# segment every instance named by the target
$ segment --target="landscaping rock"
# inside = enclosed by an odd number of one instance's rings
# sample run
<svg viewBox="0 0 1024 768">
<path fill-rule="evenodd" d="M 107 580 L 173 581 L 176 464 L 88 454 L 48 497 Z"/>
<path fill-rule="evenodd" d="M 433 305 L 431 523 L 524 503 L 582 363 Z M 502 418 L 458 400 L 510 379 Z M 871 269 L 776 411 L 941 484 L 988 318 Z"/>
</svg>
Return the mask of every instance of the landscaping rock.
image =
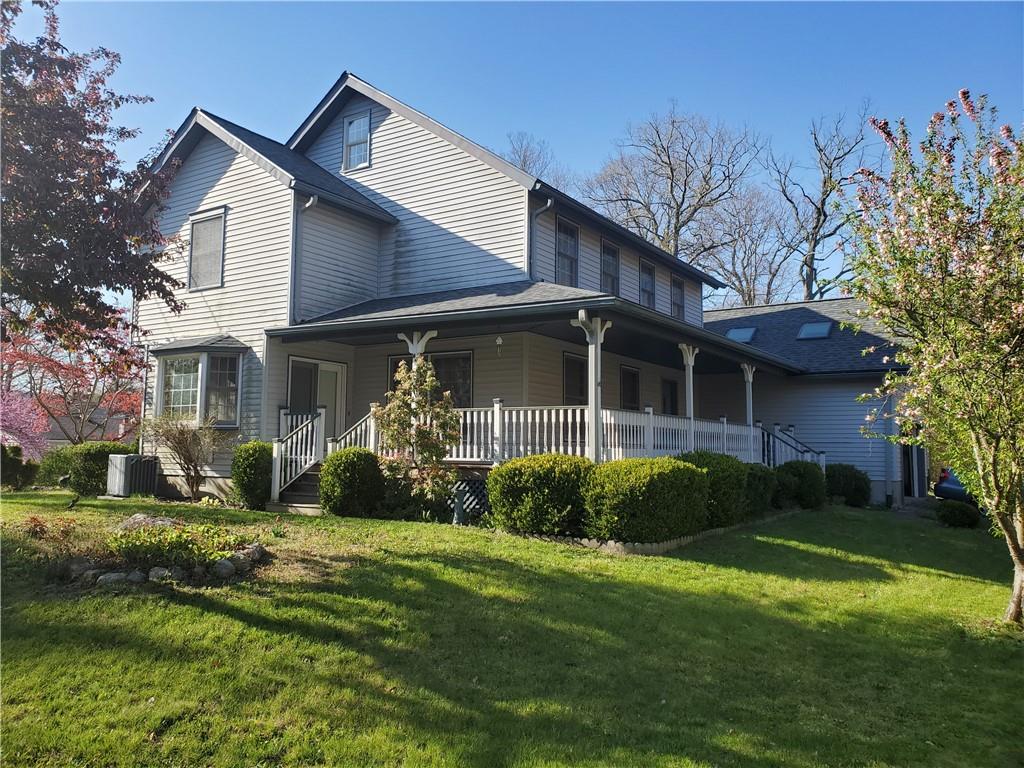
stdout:
<svg viewBox="0 0 1024 768">
<path fill-rule="evenodd" d="M 212 569 L 215 576 L 221 579 L 228 579 L 235 575 L 236 568 L 231 559 L 223 558 L 213 563 Z"/>
<path fill-rule="evenodd" d="M 103 573 L 102 569 L 93 568 L 88 570 L 81 574 L 80 579 L 80 583 L 87 585 L 91 585 L 96 582 L 97 578 Z"/>
<path fill-rule="evenodd" d="M 168 579 L 170 575 L 170 571 L 166 568 L 158 566 L 151 568 L 148 574 L 148 579 L 151 581 L 162 581 Z"/>
<path fill-rule="evenodd" d="M 186 580 L 187 574 L 185 570 L 179 566 L 174 566 L 170 570 L 169 574 L 171 579 L 180 582 Z M 204 574 L 205 577 L 205 571 Z"/>
<path fill-rule="evenodd" d="M 98 576 L 96 580 L 96 585 L 100 587 L 114 586 L 126 583 L 129 574 L 122 572 L 109 572 Z"/>
<path fill-rule="evenodd" d="M 242 551 L 254 564 L 263 560 L 267 554 L 266 549 L 260 543 L 256 542 L 246 547 Z"/>
<path fill-rule="evenodd" d="M 252 566 L 252 562 L 248 556 L 243 552 L 236 552 L 228 558 L 237 572 L 243 574 L 249 571 Z"/>
<path fill-rule="evenodd" d="M 131 583 L 136 584 L 146 583 L 147 578 L 146 574 L 140 570 L 134 570 L 128 574 L 126 580 Z"/>
<path fill-rule="evenodd" d="M 208 575 L 206 569 L 202 566 L 197 565 L 193 568 L 192 573 L 192 577 L 193 581 L 198 582 L 205 581 Z M 181 579 L 184 580 L 184 574 Z"/>
<path fill-rule="evenodd" d="M 151 516 L 141 513 L 137 513 L 132 515 L 117 526 L 117 530 L 133 530 L 145 527 L 176 527 L 180 524 L 179 521 L 166 517 Z"/>
<path fill-rule="evenodd" d="M 74 579 L 79 577 L 88 571 L 95 569 L 95 563 L 86 557 L 78 556 L 70 559 L 67 564 L 69 578 Z"/>
</svg>

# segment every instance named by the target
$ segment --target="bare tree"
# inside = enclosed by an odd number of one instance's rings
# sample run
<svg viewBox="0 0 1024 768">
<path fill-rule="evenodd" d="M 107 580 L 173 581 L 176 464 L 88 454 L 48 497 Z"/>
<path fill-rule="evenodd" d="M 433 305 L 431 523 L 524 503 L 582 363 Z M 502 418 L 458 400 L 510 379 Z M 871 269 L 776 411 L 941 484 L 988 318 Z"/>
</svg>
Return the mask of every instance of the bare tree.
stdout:
<svg viewBox="0 0 1024 768">
<path fill-rule="evenodd" d="M 703 220 L 719 205 L 732 198 L 755 166 L 761 147 L 759 139 L 747 130 L 736 132 L 720 124 L 711 124 L 701 116 L 682 113 L 673 104 L 666 114 L 652 116 L 643 122 L 628 127 L 625 137 L 617 143 L 617 151 L 598 173 L 583 182 L 581 191 L 585 199 L 615 221 L 674 255 L 690 261 L 699 261 L 702 255 L 722 246 L 725 242 L 706 240 L 708 233 L 719 231 L 703 226 Z"/>
<path fill-rule="evenodd" d="M 759 186 L 752 185 L 737 190 L 733 197 L 719 204 L 702 224 L 701 240 L 708 242 L 722 242 L 721 246 L 705 252 L 695 264 L 728 284 L 729 292 L 721 301 L 724 306 L 768 304 L 791 299 L 798 286 L 792 243 L 793 237 L 787 212 L 774 192 Z"/>
<path fill-rule="evenodd" d="M 850 272 L 848 265 L 843 264 L 831 275 L 822 274 L 823 264 L 840 251 L 843 230 L 848 226 L 850 214 L 841 207 L 842 190 L 854 183 L 853 174 L 863 164 L 866 147 L 864 129 L 867 105 L 858 114 L 854 126 L 848 126 L 844 115 L 815 120 L 810 127 L 810 136 L 813 149 L 813 164 L 808 167 L 798 165 L 791 159 L 768 152 L 766 169 L 787 207 L 794 237 L 792 245 L 799 259 L 799 275 L 805 301 L 822 298 Z"/>
<path fill-rule="evenodd" d="M 529 174 L 541 179 L 562 191 L 571 192 L 576 184 L 573 175 L 565 166 L 558 162 L 547 141 L 523 130 L 507 133 L 508 146 L 505 151 L 499 153 L 502 158 Z"/>
</svg>

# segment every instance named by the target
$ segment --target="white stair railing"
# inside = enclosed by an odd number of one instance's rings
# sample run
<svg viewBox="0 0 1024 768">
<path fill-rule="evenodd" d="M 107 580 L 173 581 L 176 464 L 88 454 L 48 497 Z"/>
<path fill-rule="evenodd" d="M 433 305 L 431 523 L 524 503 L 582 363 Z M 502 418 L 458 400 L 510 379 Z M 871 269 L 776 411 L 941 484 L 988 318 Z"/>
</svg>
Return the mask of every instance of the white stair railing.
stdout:
<svg viewBox="0 0 1024 768">
<path fill-rule="evenodd" d="M 273 459 L 272 466 L 271 499 L 274 503 L 279 501 L 281 492 L 324 457 L 324 431 L 325 409 L 319 408 L 314 415 L 305 414 L 304 420 L 292 419 L 289 413 L 289 424 L 299 420 L 299 424 L 283 437 L 273 441 Z"/>
</svg>

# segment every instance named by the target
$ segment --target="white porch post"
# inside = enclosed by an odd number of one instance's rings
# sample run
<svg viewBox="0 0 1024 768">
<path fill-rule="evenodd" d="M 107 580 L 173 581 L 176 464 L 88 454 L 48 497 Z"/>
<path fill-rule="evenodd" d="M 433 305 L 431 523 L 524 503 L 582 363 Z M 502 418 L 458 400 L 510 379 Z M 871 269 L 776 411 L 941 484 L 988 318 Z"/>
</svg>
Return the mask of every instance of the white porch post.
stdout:
<svg viewBox="0 0 1024 768">
<path fill-rule="evenodd" d="M 650 457 L 654 457 L 654 437 L 653 414 L 653 406 L 646 406 L 644 409 L 644 442 L 645 456 Z"/>
<path fill-rule="evenodd" d="M 601 376 L 601 347 L 606 330 L 612 325 L 612 321 L 603 321 L 598 317 L 588 318 L 587 310 L 580 310 L 577 319 L 571 321 L 572 326 L 580 328 L 585 332 L 588 345 L 588 413 L 587 436 L 587 456 L 595 463 L 600 462 L 602 454 L 601 393 L 602 389 Z"/>
<path fill-rule="evenodd" d="M 727 416 L 725 415 L 720 416 L 721 430 L 720 434 L 721 436 L 721 449 L 720 453 L 724 454 L 728 454 L 728 429 Z"/>
<path fill-rule="evenodd" d="M 369 449 L 375 454 L 379 454 L 379 433 L 377 427 L 375 416 L 376 411 L 380 406 L 378 402 L 370 402 L 370 417 L 367 424 L 368 436 L 367 435 Z"/>
<path fill-rule="evenodd" d="M 503 398 L 493 398 L 492 445 L 493 463 L 496 467 L 504 458 L 504 427 Z"/>
<path fill-rule="evenodd" d="M 274 438 L 272 442 L 272 467 L 271 490 L 271 502 L 279 502 L 280 490 L 281 460 L 282 459 L 280 438 Z"/>
<path fill-rule="evenodd" d="M 744 375 L 746 395 L 746 423 L 748 427 L 748 449 L 750 462 L 754 462 L 754 426 L 753 415 L 752 384 L 754 373 L 757 367 L 749 363 L 742 363 L 741 367 Z"/>
<path fill-rule="evenodd" d="M 695 358 L 699 351 L 698 347 L 691 345 L 680 343 L 678 347 L 682 353 L 685 369 L 685 414 L 689 421 L 688 428 L 689 451 L 695 450 L 694 396 L 693 387 L 693 367 L 695 363 Z"/>
</svg>

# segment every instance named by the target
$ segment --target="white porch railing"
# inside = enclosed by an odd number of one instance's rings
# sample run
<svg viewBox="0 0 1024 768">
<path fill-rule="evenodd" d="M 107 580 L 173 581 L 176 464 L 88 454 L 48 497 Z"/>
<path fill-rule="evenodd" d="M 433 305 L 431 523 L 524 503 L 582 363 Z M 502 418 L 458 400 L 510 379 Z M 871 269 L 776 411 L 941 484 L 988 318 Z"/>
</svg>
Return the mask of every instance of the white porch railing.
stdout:
<svg viewBox="0 0 1024 768">
<path fill-rule="evenodd" d="M 279 501 L 280 493 L 306 471 L 323 459 L 325 446 L 324 435 L 325 409 L 319 408 L 316 414 L 292 414 L 282 412 L 280 418 L 283 437 L 273 441 L 273 457 L 271 487 L 271 500 L 275 502 Z M 284 432 L 284 427 L 291 427 L 290 431 Z"/>
</svg>

